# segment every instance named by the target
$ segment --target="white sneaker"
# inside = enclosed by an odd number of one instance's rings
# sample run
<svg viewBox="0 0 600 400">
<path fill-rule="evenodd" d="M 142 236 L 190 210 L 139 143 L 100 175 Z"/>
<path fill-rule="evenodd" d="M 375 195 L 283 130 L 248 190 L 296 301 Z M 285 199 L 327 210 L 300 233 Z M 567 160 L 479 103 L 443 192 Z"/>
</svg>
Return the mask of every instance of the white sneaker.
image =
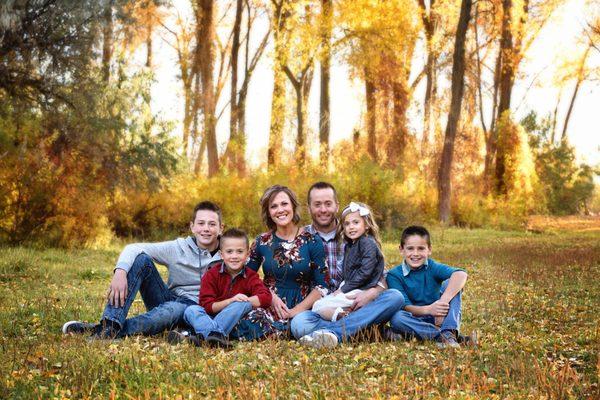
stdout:
<svg viewBox="0 0 600 400">
<path fill-rule="evenodd" d="M 64 324 L 62 328 L 62 333 L 66 335 L 71 334 L 80 334 L 91 333 L 97 324 L 83 322 L 74 320 L 75 321 L 69 321 Z"/>
<path fill-rule="evenodd" d="M 335 348 L 338 344 L 338 339 L 336 335 L 329 331 L 325 330 L 317 330 L 311 334 L 303 336 L 298 341 L 303 345 L 315 348 Z"/>
</svg>

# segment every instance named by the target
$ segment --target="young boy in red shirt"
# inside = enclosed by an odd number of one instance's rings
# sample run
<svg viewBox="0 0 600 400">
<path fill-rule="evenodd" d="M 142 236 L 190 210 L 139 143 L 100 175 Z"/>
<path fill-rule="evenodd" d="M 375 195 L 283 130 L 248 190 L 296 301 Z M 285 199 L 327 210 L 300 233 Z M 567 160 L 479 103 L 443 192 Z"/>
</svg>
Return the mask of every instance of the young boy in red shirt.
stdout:
<svg viewBox="0 0 600 400">
<path fill-rule="evenodd" d="M 223 233 L 220 239 L 220 250 L 223 261 L 216 264 L 208 270 L 202 278 L 200 287 L 199 304 L 188 307 L 184 314 L 184 321 L 193 328 L 193 335 L 185 336 L 175 331 L 170 332 L 168 338 L 171 343 L 187 340 L 199 347 L 203 342 L 210 346 L 227 348 L 232 346 L 228 337 L 230 332 L 241 319 L 254 308 L 266 308 L 270 306 L 272 297 L 270 292 L 256 272 L 246 267 L 245 263 L 249 253 L 249 244 L 246 232 L 233 228 Z"/>
</svg>

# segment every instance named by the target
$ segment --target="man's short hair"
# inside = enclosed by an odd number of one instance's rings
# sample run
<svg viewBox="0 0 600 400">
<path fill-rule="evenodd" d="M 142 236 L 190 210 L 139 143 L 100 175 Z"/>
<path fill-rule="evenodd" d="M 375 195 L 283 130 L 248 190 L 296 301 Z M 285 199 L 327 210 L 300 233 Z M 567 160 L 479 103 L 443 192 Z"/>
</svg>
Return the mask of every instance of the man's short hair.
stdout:
<svg viewBox="0 0 600 400">
<path fill-rule="evenodd" d="M 338 202 L 337 193 L 335 187 L 330 183 L 322 181 L 321 181 L 314 183 L 309 189 L 307 193 L 307 204 L 311 205 L 310 204 L 310 196 L 313 189 L 331 189 L 333 192 L 335 201 Z"/>
<path fill-rule="evenodd" d="M 231 229 L 227 229 L 221 236 L 220 239 L 222 244 L 224 239 L 231 238 L 240 239 L 244 239 L 246 243 L 246 247 L 249 248 L 249 240 L 247 235 L 246 232 L 240 229 L 236 228 L 229 228 Z"/>
<path fill-rule="evenodd" d="M 219 206 L 214 203 L 210 201 L 202 201 L 197 204 L 194 208 L 193 213 L 191 216 L 191 220 L 192 224 L 195 221 L 196 217 L 198 211 L 204 210 L 211 211 L 215 212 L 218 216 L 219 220 L 219 224 L 222 224 L 222 212 Z"/>
<path fill-rule="evenodd" d="M 428 231 L 425 227 L 413 225 L 406 228 L 402 232 L 400 245 L 402 249 L 403 248 L 408 237 L 415 235 L 425 238 L 429 247 L 431 247 L 430 233 Z"/>
</svg>

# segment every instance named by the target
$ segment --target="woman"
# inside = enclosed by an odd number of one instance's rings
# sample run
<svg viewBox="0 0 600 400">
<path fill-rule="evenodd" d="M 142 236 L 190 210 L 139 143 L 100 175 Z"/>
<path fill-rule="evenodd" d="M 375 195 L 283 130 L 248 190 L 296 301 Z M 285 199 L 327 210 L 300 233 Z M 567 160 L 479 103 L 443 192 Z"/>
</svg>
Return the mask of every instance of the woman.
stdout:
<svg viewBox="0 0 600 400">
<path fill-rule="evenodd" d="M 251 313 L 246 320 L 240 323 L 234 335 L 243 338 L 254 338 L 287 330 L 287 322 L 300 312 L 311 309 L 313 303 L 327 293 L 328 276 L 324 246 L 319 236 L 305 231 L 298 225 L 300 218 L 297 210 L 299 204 L 296 196 L 288 187 L 275 185 L 266 189 L 260 201 L 262 218 L 269 231 L 258 236 L 252 246 L 247 266 L 256 271 L 262 266 L 265 284 L 271 289 L 273 296 L 272 306 L 268 311 L 258 310 Z"/>
</svg>

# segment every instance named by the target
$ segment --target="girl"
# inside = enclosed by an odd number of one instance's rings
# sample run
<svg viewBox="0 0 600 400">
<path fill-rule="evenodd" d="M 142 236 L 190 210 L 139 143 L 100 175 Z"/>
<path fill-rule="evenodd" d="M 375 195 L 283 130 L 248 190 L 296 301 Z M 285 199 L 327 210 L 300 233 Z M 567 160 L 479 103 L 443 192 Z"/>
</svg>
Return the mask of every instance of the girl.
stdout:
<svg viewBox="0 0 600 400">
<path fill-rule="evenodd" d="M 383 275 L 384 267 L 384 262 L 379 235 L 379 228 L 373 217 L 372 210 L 364 203 L 352 202 L 342 211 L 341 222 L 338 227 L 338 238 L 342 235 L 345 242 L 342 283 L 337 291 L 315 302 L 312 309 L 324 319 L 335 321 L 340 317 L 346 316 L 354 302 L 351 297 L 363 290 L 377 286 Z"/>
</svg>

